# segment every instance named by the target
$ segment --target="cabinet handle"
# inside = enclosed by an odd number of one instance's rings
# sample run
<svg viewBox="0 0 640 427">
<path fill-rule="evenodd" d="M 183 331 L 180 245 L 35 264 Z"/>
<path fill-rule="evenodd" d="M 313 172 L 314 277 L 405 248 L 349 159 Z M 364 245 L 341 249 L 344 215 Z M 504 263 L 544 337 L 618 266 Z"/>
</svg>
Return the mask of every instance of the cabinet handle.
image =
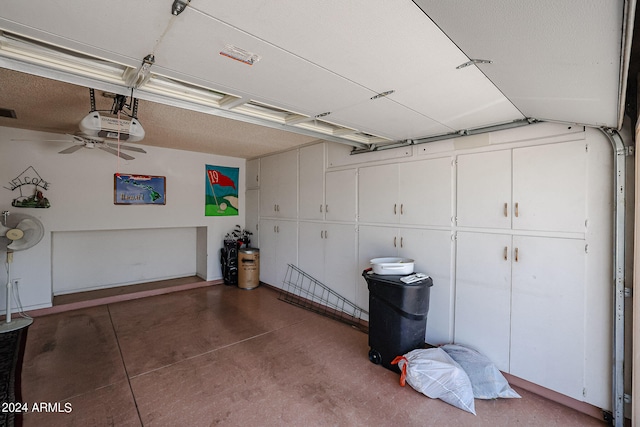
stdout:
<svg viewBox="0 0 640 427">
<path fill-rule="evenodd" d="M 504 216 L 507 217 L 508 217 L 508 203 L 505 202 L 504 205 Z"/>
<path fill-rule="evenodd" d="M 320 204 L 320 211 L 322 214 L 323 210 L 323 206 L 324 205 Z"/>
<path fill-rule="evenodd" d="M 518 262 L 519 260 L 519 252 L 518 248 L 515 248 L 515 262 Z"/>
<path fill-rule="evenodd" d="M 323 232 L 321 229 L 320 236 L 322 240 L 323 237 Z"/>
<path fill-rule="evenodd" d="M 326 229 L 324 232 L 324 236 L 326 240 L 328 237 L 328 233 Z"/>
<path fill-rule="evenodd" d="M 508 259 L 508 247 L 506 246 L 505 245 L 504 250 L 503 257 L 506 262 Z"/>
<path fill-rule="evenodd" d="M 403 237 L 401 237 L 400 242 L 400 247 L 403 248 Z"/>
<path fill-rule="evenodd" d="M 394 215 L 398 214 L 397 213 L 397 204 L 394 204 Z"/>
<path fill-rule="evenodd" d="M 403 204 L 401 204 L 400 207 L 400 215 L 403 215 Z"/>
<path fill-rule="evenodd" d="M 517 201 L 515 204 L 515 217 L 518 217 L 519 215 L 519 205 Z"/>
<path fill-rule="evenodd" d="M 397 247 L 397 243 L 396 245 L 397 241 L 397 237 L 394 237 L 394 241 L 393 246 L 396 247 Z"/>
<path fill-rule="evenodd" d="M 328 213 L 328 204 L 325 204 L 325 213 Z"/>
<path fill-rule="evenodd" d="M 276 209 L 277 205 L 275 203 L 274 206 L 274 212 L 277 211 L 277 207 Z"/>
</svg>

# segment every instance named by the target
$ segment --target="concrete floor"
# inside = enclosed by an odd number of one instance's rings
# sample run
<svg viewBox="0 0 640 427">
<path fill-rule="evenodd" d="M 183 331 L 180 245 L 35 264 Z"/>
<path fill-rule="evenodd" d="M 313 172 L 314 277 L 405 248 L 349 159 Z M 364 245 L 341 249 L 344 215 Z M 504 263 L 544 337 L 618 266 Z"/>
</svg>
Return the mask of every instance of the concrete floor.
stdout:
<svg viewBox="0 0 640 427">
<path fill-rule="evenodd" d="M 37 317 L 28 334 L 22 374 L 22 397 L 30 406 L 37 402 L 51 403 L 49 411 L 25 413 L 24 426 L 264 426 L 430 426 L 574 426 L 605 425 L 596 419 L 516 387 L 523 399 L 475 400 L 476 416 L 418 393 L 408 386 L 400 387 L 398 374 L 368 362 L 367 335 L 349 326 L 277 300 L 278 293 L 266 286 L 249 291 L 221 285 L 200 288 Z"/>
</svg>

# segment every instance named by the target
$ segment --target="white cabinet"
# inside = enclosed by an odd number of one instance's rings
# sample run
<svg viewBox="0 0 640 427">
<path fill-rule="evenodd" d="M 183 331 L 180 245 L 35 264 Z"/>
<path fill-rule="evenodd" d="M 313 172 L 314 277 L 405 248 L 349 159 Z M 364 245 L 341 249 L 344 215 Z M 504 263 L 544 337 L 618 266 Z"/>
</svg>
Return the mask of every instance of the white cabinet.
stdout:
<svg viewBox="0 0 640 427">
<path fill-rule="evenodd" d="M 511 254 L 512 248 L 510 235 L 458 232 L 457 237 L 455 318 L 455 342 L 476 349 L 485 355 L 502 371 L 509 372 L 510 323 L 511 307 Z"/>
<path fill-rule="evenodd" d="M 540 385 L 578 399 L 583 399 L 585 356 L 585 289 L 585 240 L 484 233 L 459 232 L 457 238 L 456 294 L 455 319 L 455 342 L 472 347 L 489 357 L 499 369 Z"/>
<path fill-rule="evenodd" d="M 297 253 L 298 249 L 297 244 L 297 223 L 293 221 L 266 219 L 261 219 L 259 230 L 261 264 L 260 269 L 260 280 L 270 285 L 281 288 L 289 264 L 297 265 Z"/>
<path fill-rule="evenodd" d="M 259 190 L 255 189 L 245 191 L 245 208 L 246 212 L 245 217 L 245 226 L 244 228 L 253 233 L 251 237 L 251 245 L 254 247 L 259 247 L 259 236 L 258 232 L 259 226 Z"/>
<path fill-rule="evenodd" d="M 513 262 L 513 271 L 511 329 L 511 350 L 510 373 L 579 400 L 584 399 L 583 392 L 585 381 L 585 336 L 592 336 L 593 332 L 585 329 L 587 299 L 585 295 L 585 276 L 587 257 L 584 240 L 514 236 L 513 241 L 514 250 L 518 249 L 518 260 Z"/>
<path fill-rule="evenodd" d="M 246 181 L 246 189 L 256 189 L 260 187 L 260 159 L 253 159 L 255 160 L 250 160 L 246 162 L 246 175 L 245 173 Z"/>
<path fill-rule="evenodd" d="M 385 223 L 397 223 L 399 209 L 397 200 L 398 184 L 398 164 L 391 164 L 385 165 L 360 168 L 358 180 L 358 214 L 360 222 Z"/>
<path fill-rule="evenodd" d="M 457 159 L 457 225 L 461 226 L 495 228 L 511 228 L 511 150 L 503 150 L 483 153 L 459 155 Z"/>
<path fill-rule="evenodd" d="M 299 222 L 299 268 L 351 302 L 356 303 L 356 287 L 354 283 L 356 265 L 355 258 L 355 247 L 356 237 L 354 225 L 307 222 Z"/>
<path fill-rule="evenodd" d="M 453 304 L 452 298 L 451 269 L 452 262 L 451 251 L 452 240 L 450 230 L 437 230 L 372 226 L 360 226 L 358 239 L 359 259 L 359 273 L 370 266 L 369 262 L 372 258 L 397 256 L 415 259 L 414 271 L 428 274 L 433 279 L 433 286 L 430 291 L 430 304 L 428 316 L 426 341 L 432 344 L 439 344 L 451 342 L 451 334 L 452 324 L 451 319 Z M 368 306 L 368 291 L 365 280 L 361 278 L 358 283 L 358 304 L 364 307 Z"/>
<path fill-rule="evenodd" d="M 324 156 L 325 148 L 324 144 L 316 144 L 299 149 L 299 167 L 300 171 L 299 182 L 299 207 L 298 214 L 300 219 L 323 219 L 325 207 L 324 194 Z"/>
<path fill-rule="evenodd" d="M 451 172 L 451 159 L 447 157 L 405 163 L 366 167 L 359 170 L 358 198 L 359 208 L 359 220 L 363 222 L 378 223 L 395 223 L 413 225 L 426 225 L 449 226 L 451 222 L 451 191 L 452 187 Z"/>
<path fill-rule="evenodd" d="M 476 227 L 561 232 L 584 232 L 586 228 L 586 168 L 587 152 L 584 140 L 490 152 L 460 155 L 457 160 L 457 225 L 465 227 Z"/>
<path fill-rule="evenodd" d="M 261 159 L 260 168 L 260 217 L 291 218 L 296 218 L 298 205 L 297 201 L 298 185 L 298 150 L 294 150 L 270 156 Z"/>
<path fill-rule="evenodd" d="M 451 203 L 452 193 L 452 161 L 450 157 L 445 157 L 401 164 L 399 168 L 399 176 L 398 199 L 400 206 L 399 222 L 403 224 L 417 224 L 437 226 L 450 226 L 452 215 Z"/>
<path fill-rule="evenodd" d="M 332 171 L 325 173 L 325 219 L 329 221 L 356 221 L 356 202 L 357 198 L 356 177 L 356 169 L 346 169 L 348 170 Z"/>
<path fill-rule="evenodd" d="M 586 191 L 587 175 L 586 171 L 587 157 L 586 145 L 584 141 L 575 141 L 566 143 L 513 149 L 513 203 L 514 207 L 513 228 L 524 230 L 577 232 L 584 232 L 586 228 L 587 211 L 586 204 Z"/>
</svg>

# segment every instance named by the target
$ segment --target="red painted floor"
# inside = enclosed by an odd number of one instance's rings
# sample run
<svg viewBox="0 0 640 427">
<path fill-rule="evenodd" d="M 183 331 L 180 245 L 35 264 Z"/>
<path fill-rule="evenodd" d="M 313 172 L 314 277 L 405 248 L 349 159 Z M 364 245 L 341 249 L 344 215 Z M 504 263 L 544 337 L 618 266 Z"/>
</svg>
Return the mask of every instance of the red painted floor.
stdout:
<svg viewBox="0 0 640 427">
<path fill-rule="evenodd" d="M 60 411 L 28 413 L 24 416 L 24 426 L 307 426 L 574 426 L 605 425 L 598 420 L 518 388 L 513 387 L 524 398 L 487 401 L 475 400 L 477 417 L 438 400 L 430 399 L 408 387 L 400 387 L 398 375 L 368 361 L 367 335 L 349 326 L 279 301 L 274 290 L 262 287 L 249 291 L 219 285 L 37 317 L 29 330 L 23 368 L 22 399 L 30 405 L 36 402 L 59 403 Z"/>
</svg>

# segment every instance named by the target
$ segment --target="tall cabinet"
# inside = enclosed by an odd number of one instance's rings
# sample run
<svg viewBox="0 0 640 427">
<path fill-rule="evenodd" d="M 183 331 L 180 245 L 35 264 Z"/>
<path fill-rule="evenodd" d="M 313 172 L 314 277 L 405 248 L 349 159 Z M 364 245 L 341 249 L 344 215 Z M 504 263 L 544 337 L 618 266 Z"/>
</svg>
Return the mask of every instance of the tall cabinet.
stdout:
<svg viewBox="0 0 640 427">
<path fill-rule="evenodd" d="M 500 369 L 575 398 L 582 398 L 584 375 L 585 270 L 588 248 L 585 236 L 587 228 L 586 182 L 587 148 L 584 141 L 569 142 L 457 156 L 457 201 L 455 341 L 475 348 L 488 356 Z"/>
<path fill-rule="evenodd" d="M 259 174 L 260 193 L 259 198 L 259 238 L 261 253 L 260 280 L 271 285 L 281 287 L 288 263 L 297 264 L 297 242 L 298 182 L 298 151 L 294 150 L 266 157 L 260 159 Z"/>
</svg>

